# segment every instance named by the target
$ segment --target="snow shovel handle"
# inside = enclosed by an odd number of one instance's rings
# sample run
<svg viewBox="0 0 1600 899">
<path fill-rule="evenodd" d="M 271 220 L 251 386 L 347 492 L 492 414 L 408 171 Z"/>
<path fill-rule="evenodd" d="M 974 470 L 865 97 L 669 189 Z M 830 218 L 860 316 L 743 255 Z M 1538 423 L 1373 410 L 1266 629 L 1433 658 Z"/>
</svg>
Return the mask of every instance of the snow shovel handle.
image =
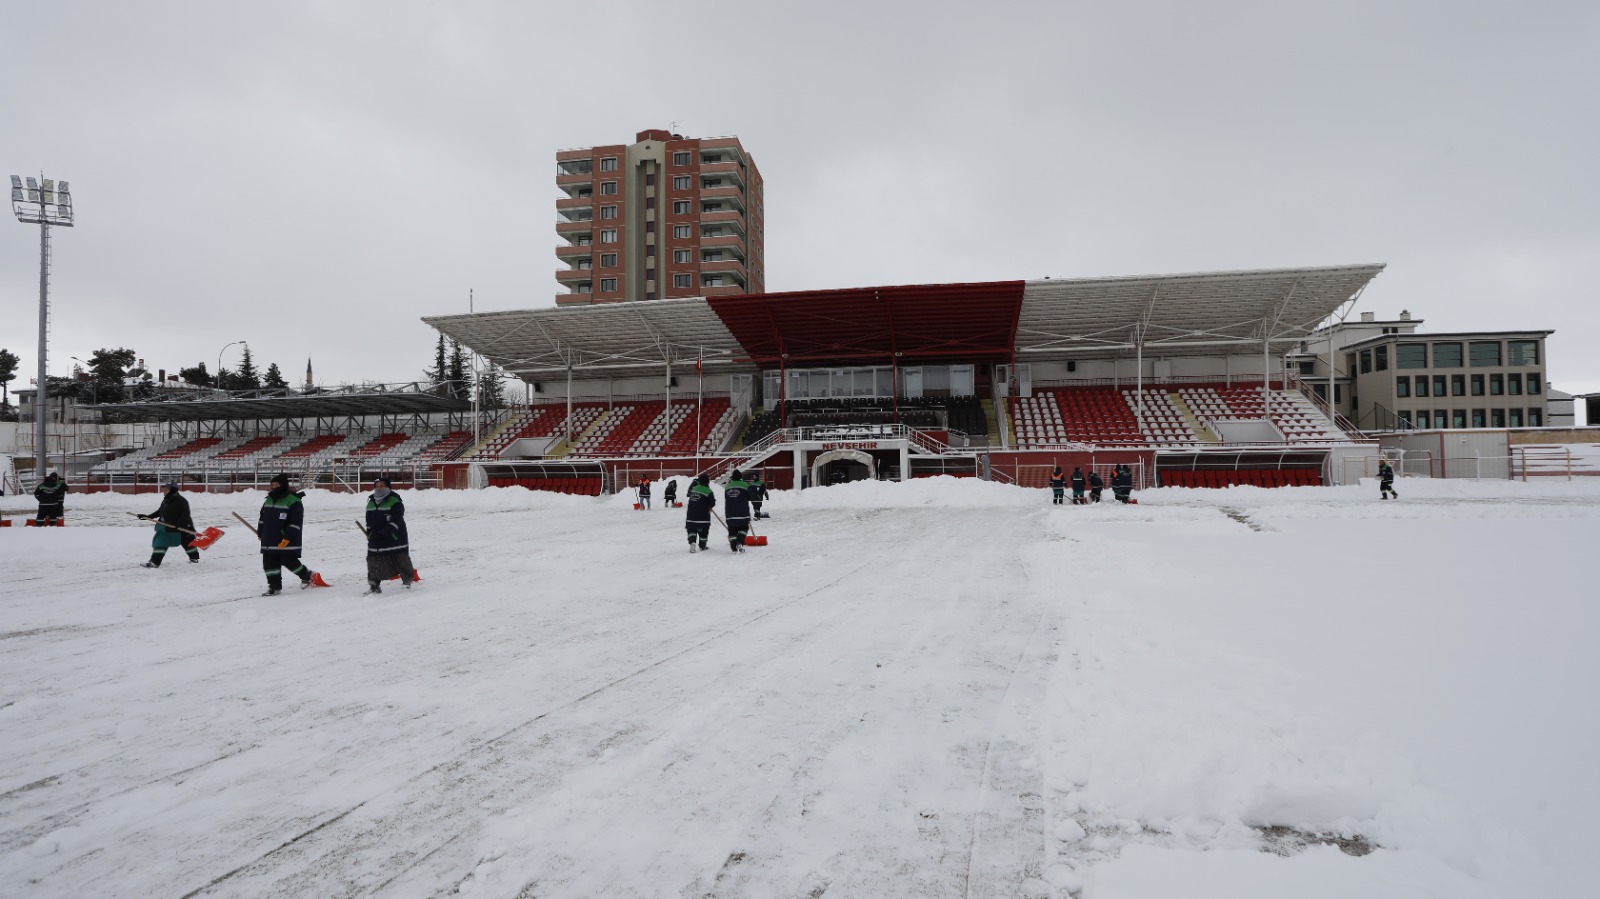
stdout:
<svg viewBox="0 0 1600 899">
<path fill-rule="evenodd" d="M 249 524 L 244 518 L 235 512 L 231 513 L 236 519 L 255 535 L 259 538 L 259 533 L 257 529 Z"/>
<path fill-rule="evenodd" d="M 198 537 L 202 535 L 194 531 L 173 525 L 158 519 L 150 518 L 149 520 L 174 530 L 194 536 Z M 142 518 L 146 517 L 136 513 L 128 512 L 127 514 Z"/>
<path fill-rule="evenodd" d="M 715 519 L 723 526 L 725 531 L 731 535 L 731 531 L 726 524 L 726 522 L 718 515 L 714 509 L 709 510 Z"/>
<path fill-rule="evenodd" d="M 358 528 L 365 536 L 370 536 L 368 530 L 361 521 L 354 522 Z"/>
</svg>

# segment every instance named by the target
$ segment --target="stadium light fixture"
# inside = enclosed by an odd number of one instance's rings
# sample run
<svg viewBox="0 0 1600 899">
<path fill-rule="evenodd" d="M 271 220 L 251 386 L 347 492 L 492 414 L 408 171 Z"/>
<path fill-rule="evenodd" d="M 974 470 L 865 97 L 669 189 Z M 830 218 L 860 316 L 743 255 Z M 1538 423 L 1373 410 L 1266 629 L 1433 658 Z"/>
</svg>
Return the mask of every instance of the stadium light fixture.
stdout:
<svg viewBox="0 0 1600 899">
<path fill-rule="evenodd" d="M 14 214 L 21 223 L 40 225 L 40 285 L 37 384 L 34 407 L 35 427 L 35 478 L 42 480 L 47 466 L 46 428 L 47 412 L 47 353 L 49 306 L 50 226 L 71 227 L 76 223 L 68 181 L 61 181 L 59 185 L 41 175 L 37 182 L 32 176 L 26 178 L 26 190 L 20 177 L 11 175 L 11 197 Z"/>
</svg>

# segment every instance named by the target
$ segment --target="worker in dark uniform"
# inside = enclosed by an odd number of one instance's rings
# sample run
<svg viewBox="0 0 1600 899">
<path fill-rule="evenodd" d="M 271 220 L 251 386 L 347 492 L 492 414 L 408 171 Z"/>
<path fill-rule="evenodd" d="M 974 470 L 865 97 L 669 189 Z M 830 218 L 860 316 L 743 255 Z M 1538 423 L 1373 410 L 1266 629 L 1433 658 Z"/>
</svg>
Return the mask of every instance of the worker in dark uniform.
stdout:
<svg viewBox="0 0 1600 899">
<path fill-rule="evenodd" d="M 1087 477 L 1087 480 L 1090 492 L 1089 501 L 1092 503 L 1100 503 L 1102 496 L 1102 492 L 1105 485 L 1101 477 L 1098 472 L 1091 470 Z"/>
<path fill-rule="evenodd" d="M 53 470 L 35 489 L 34 494 L 38 504 L 38 511 L 35 521 L 35 526 L 64 525 L 64 498 L 69 489 L 68 483 Z"/>
<path fill-rule="evenodd" d="M 1052 493 L 1052 504 L 1064 504 L 1064 497 L 1067 480 L 1061 467 L 1055 466 L 1049 479 L 1049 483 Z"/>
<path fill-rule="evenodd" d="M 1073 504 L 1085 504 L 1086 478 L 1080 467 L 1075 467 L 1070 480 L 1072 491 L 1072 500 Z"/>
<path fill-rule="evenodd" d="M 1395 475 L 1394 471 L 1387 459 L 1381 459 L 1378 471 L 1378 475 L 1380 482 L 1380 499 L 1385 500 L 1392 498 L 1398 499 L 1398 494 L 1394 491 L 1393 486 Z"/>
<path fill-rule="evenodd" d="M 190 563 L 200 563 L 200 552 L 193 545 L 195 527 L 188 502 L 181 494 L 179 484 L 175 481 L 164 485 L 167 491 L 157 511 L 147 515 L 139 515 L 141 519 L 156 521 L 151 558 L 141 566 L 149 569 L 159 567 L 168 549 L 178 545 L 183 547 Z"/>
<path fill-rule="evenodd" d="M 724 517 L 729 539 L 730 551 L 743 553 L 744 541 L 748 531 L 750 519 L 749 496 L 749 485 L 743 479 L 741 471 L 736 469 L 731 472 L 729 480 L 724 488 Z"/>
<path fill-rule="evenodd" d="M 759 472 L 753 472 L 749 486 L 749 497 L 752 510 L 752 518 L 757 519 L 769 517 L 762 512 L 762 506 L 767 497 L 768 493 Z"/>
<path fill-rule="evenodd" d="M 716 502 L 714 494 L 709 486 L 709 477 L 702 473 L 686 490 L 686 527 L 691 552 L 706 549 L 711 519 Z"/>
</svg>

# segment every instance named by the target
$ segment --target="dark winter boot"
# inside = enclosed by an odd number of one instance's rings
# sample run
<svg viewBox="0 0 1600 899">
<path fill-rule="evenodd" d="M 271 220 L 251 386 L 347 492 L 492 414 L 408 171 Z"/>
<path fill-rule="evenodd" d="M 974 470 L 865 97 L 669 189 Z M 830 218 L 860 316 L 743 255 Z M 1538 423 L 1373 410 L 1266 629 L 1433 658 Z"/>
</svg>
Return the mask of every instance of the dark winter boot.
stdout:
<svg viewBox="0 0 1600 899">
<path fill-rule="evenodd" d="M 160 564 L 158 560 L 153 560 L 141 563 L 141 567 L 148 569 L 153 569 L 158 568 Z"/>
<path fill-rule="evenodd" d="M 377 581 L 369 581 L 369 589 L 366 593 L 369 595 L 382 593 L 381 584 Z"/>
</svg>

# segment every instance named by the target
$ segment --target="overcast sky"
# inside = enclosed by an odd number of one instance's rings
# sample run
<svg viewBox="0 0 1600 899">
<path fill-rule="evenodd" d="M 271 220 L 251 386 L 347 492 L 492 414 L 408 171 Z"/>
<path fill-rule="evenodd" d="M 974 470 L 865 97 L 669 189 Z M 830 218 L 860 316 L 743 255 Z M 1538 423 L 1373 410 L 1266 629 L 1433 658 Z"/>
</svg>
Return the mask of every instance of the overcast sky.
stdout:
<svg viewBox="0 0 1600 899">
<path fill-rule="evenodd" d="M 555 150 L 631 141 L 638 129 L 671 127 L 688 136 L 739 135 L 765 176 L 769 290 L 1388 262 L 1359 307 L 1387 317 L 1407 308 L 1432 330 L 1550 328 L 1550 383 L 1568 392 L 1600 391 L 1600 306 L 1584 273 L 1600 262 L 1600 4 L 1589 2 L 1140 3 L 734 2 L 96 2 L 0 0 L 0 173 L 69 179 L 81 223 L 56 233 L 51 374 L 100 347 L 130 346 L 155 369 L 215 362 L 224 343 L 247 338 L 261 367 L 274 360 L 297 383 L 310 356 L 320 382 L 413 380 L 429 362 L 435 335 L 418 317 L 467 311 L 469 287 L 479 310 L 550 307 L 556 293 Z M 37 229 L 14 222 L 0 227 L 0 343 L 23 358 L 16 387 L 27 385 L 36 365 Z"/>
</svg>

